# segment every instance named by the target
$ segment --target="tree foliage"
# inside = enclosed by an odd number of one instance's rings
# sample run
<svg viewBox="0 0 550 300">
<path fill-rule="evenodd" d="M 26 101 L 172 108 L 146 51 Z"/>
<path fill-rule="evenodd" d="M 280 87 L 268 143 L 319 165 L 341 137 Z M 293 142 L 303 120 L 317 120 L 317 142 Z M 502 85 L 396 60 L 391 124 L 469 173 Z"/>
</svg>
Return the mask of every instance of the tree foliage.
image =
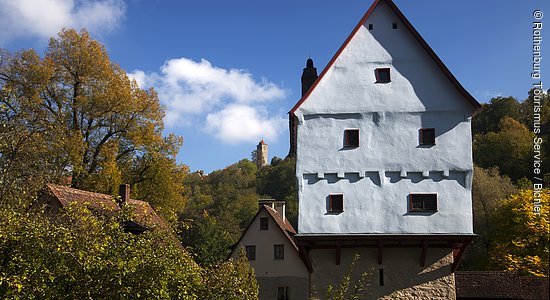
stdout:
<svg viewBox="0 0 550 300">
<path fill-rule="evenodd" d="M 342 278 L 338 286 L 328 285 L 326 293 L 326 300 L 342 300 L 349 299 L 351 300 L 362 299 L 365 295 L 367 288 L 368 282 L 371 278 L 373 274 L 372 268 L 367 271 L 360 274 L 359 278 L 354 280 L 354 271 L 356 267 L 357 262 L 360 256 L 357 254 L 355 254 L 350 264 L 348 271 Z"/>
<path fill-rule="evenodd" d="M 190 255 L 179 246 L 177 239 L 168 231 L 154 230 L 138 235 L 125 232 L 120 224 L 126 219 L 131 216 L 131 212 L 111 217 L 95 215 L 83 207 L 71 206 L 54 220 L 40 213 L 20 213 L 6 209 L 0 208 L 0 298 L 5 299 L 237 299 L 234 295 L 241 295 L 240 299 L 257 299 L 257 287 L 247 261 L 227 262 L 222 266 L 211 269 L 204 269 L 194 262 Z M 216 281 L 218 290 L 213 292 L 210 285 Z M 225 281 L 217 282 L 220 278 Z"/>
<path fill-rule="evenodd" d="M 256 182 L 257 188 L 257 192 L 263 196 L 264 195 L 277 200 L 284 200 L 286 203 L 286 211 L 287 217 L 293 226 L 297 227 L 298 216 L 297 197 L 296 174 L 296 161 L 294 157 L 288 157 L 283 160 L 277 157 L 273 157 L 271 164 L 260 169 L 257 176 Z"/>
<path fill-rule="evenodd" d="M 460 265 L 461 269 L 475 270 L 490 269 L 490 260 L 489 253 L 494 247 L 493 237 L 499 229 L 494 222 L 496 211 L 501 208 L 506 198 L 511 195 L 517 193 L 517 189 L 507 176 L 501 176 L 497 168 L 484 169 L 474 165 L 474 173 L 472 189 L 474 231 L 478 236 L 469 248 Z"/>
<path fill-rule="evenodd" d="M 175 157 L 181 144 L 181 138 L 171 135 L 167 137 L 162 137 L 164 111 L 154 90 L 141 90 L 134 81 L 130 81 L 124 70 L 110 60 L 104 47 L 98 42 L 92 39 L 85 30 L 78 32 L 69 29 L 61 31 L 56 39 L 52 37 L 43 59 L 32 50 L 21 51 L 13 54 L 3 51 L 0 63 L 0 118 L 2 126 L 0 133 L 0 165 L 4 171 L 0 175 L 0 199 L 11 199 L 21 194 L 21 189 L 28 189 L 29 195 L 36 191 L 36 186 L 25 187 L 26 183 L 37 181 L 59 181 L 69 177 L 72 187 L 112 194 L 116 193 L 118 185 L 123 182 L 132 184 L 135 198 L 147 200 L 154 205 L 176 210 L 183 207 L 181 183 L 186 167 L 176 164 Z"/>
<path fill-rule="evenodd" d="M 258 299 L 258 291 L 259 287 L 255 278 L 254 271 L 250 265 L 243 249 L 241 247 L 237 259 L 224 262 L 212 268 L 211 273 L 205 285 L 208 289 L 204 299 L 214 300 L 221 299 L 233 300 L 250 299 Z"/>
<path fill-rule="evenodd" d="M 535 94 L 533 89 L 529 91 L 527 99 L 521 102 L 512 97 L 495 97 L 488 103 L 483 105 L 483 110 L 473 118 L 474 148 L 474 163 L 484 168 L 498 167 L 501 173 L 509 177 L 519 184 L 525 185 L 532 177 L 533 149 L 533 141 L 535 129 L 538 137 L 542 138 L 542 154 L 540 158 L 545 162 L 550 144 L 550 96 L 546 93 Z M 541 177 L 545 177 L 545 184 L 550 184 L 550 165 L 542 163 Z"/>
<path fill-rule="evenodd" d="M 532 168 L 532 143 L 534 135 L 528 128 L 520 123 L 516 120 L 509 117 L 505 117 L 499 121 L 499 132 L 490 132 L 486 134 L 479 134 L 475 136 L 473 144 L 474 160 L 478 166 L 485 168 L 498 167 L 502 173 L 507 175 L 515 181 L 524 177 L 531 178 Z"/>
<path fill-rule="evenodd" d="M 243 230 L 248 224 L 257 211 L 259 196 L 256 192 L 256 165 L 248 160 L 244 159 L 222 170 L 215 171 L 208 175 L 197 173 L 187 175 L 185 182 L 185 196 L 188 200 L 185 212 L 181 214 L 180 218 L 186 225 L 182 233 L 182 239 L 184 243 L 196 257 L 198 262 L 204 265 L 216 264 L 227 258 L 230 248 L 239 238 Z"/>
<path fill-rule="evenodd" d="M 519 121 L 521 113 L 520 110 L 521 105 L 514 97 L 497 97 L 491 99 L 489 103 L 483 104 L 483 111 L 474 117 L 473 122 L 473 132 L 476 134 L 486 134 L 490 132 L 495 132 L 499 131 L 499 123 L 503 118 L 508 117 Z"/>
<path fill-rule="evenodd" d="M 550 190 L 544 189 L 536 192 L 532 190 L 523 190 L 518 193 L 507 198 L 503 204 L 497 211 L 494 219 L 495 227 L 499 228 L 495 233 L 493 241 L 495 245 L 491 252 L 491 258 L 494 264 L 500 268 L 505 270 L 538 276 L 549 276 L 549 238 L 548 234 L 549 230 L 550 210 Z M 534 213 L 534 205 L 535 198 L 540 199 L 540 205 L 541 209 L 540 214 Z"/>
</svg>

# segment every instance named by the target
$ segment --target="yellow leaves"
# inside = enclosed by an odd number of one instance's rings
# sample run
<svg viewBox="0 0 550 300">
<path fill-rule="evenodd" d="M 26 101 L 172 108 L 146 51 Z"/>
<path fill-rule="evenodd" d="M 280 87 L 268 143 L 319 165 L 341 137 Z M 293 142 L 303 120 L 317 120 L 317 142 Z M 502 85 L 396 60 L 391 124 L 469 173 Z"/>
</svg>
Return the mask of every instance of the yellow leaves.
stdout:
<svg viewBox="0 0 550 300">
<path fill-rule="evenodd" d="M 523 190 L 516 194 L 511 196 L 506 199 L 503 206 L 498 210 L 496 218 L 496 225 L 500 229 L 493 241 L 495 245 L 491 255 L 492 260 L 498 265 L 507 270 L 531 274 L 537 276 L 548 276 L 548 266 L 549 244 L 548 242 L 550 193 L 548 189 L 544 189 L 540 194 L 541 214 L 536 214 L 533 209 L 534 205 L 534 197 L 533 190 Z"/>
</svg>

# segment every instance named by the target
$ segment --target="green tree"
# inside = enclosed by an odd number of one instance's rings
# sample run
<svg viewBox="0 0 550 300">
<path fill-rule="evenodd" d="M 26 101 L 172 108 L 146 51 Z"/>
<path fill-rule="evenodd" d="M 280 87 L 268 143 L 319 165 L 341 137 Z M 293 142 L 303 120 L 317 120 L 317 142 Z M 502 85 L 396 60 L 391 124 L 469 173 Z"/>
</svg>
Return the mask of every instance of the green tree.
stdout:
<svg viewBox="0 0 550 300">
<path fill-rule="evenodd" d="M 358 254 L 355 254 L 353 258 L 347 273 L 342 278 L 338 286 L 328 285 L 326 295 L 326 300 L 332 300 L 361 299 L 365 295 L 367 287 L 368 282 L 372 276 L 373 270 L 371 269 L 366 272 L 361 273 L 358 279 L 354 281 L 354 276 L 353 276 L 359 256 Z"/>
<path fill-rule="evenodd" d="M 258 171 L 256 182 L 257 188 L 257 192 L 262 195 L 266 195 L 271 198 L 286 201 L 286 209 L 287 217 L 293 226 L 297 227 L 298 212 L 297 201 L 297 197 L 296 162 L 295 157 L 288 157 L 283 160 L 274 156 L 270 165 L 262 168 Z"/>
<path fill-rule="evenodd" d="M 127 234 L 120 225 L 125 219 L 124 215 L 109 217 L 98 217 L 83 207 L 73 206 L 53 220 L 39 213 L 19 213 L 6 209 L 0 209 L 0 298 L 5 299 L 123 299 L 127 298 L 162 299 L 198 299 L 203 279 L 201 269 L 184 250 L 178 247 L 177 241 L 171 234 L 158 230 L 149 231 L 140 235 Z"/>
<path fill-rule="evenodd" d="M 206 291 L 203 299 L 215 300 L 219 299 L 238 300 L 258 299 L 258 285 L 256 281 L 253 268 L 250 265 L 243 249 L 241 247 L 237 259 L 224 262 L 210 269 L 211 272 L 205 285 Z"/>
<path fill-rule="evenodd" d="M 237 163 L 207 175 L 200 173 L 188 174 L 184 182 L 185 189 L 184 196 L 188 199 L 185 211 L 180 216 L 180 220 L 184 225 L 181 235 L 183 243 L 196 255 L 198 262 L 207 265 L 217 264 L 226 259 L 232 246 L 238 239 L 257 211 L 259 196 L 256 192 L 256 165 L 249 160 L 243 159 Z"/>
<path fill-rule="evenodd" d="M 110 60 L 104 47 L 98 42 L 92 39 L 84 29 L 80 32 L 69 29 L 60 32 L 57 38 L 52 38 L 42 59 L 32 49 L 12 54 L 3 51 L 0 63 L 0 116 L 3 126 L 0 132 L 0 165 L 15 172 L 0 172 L 0 192 L 3 199 L 13 199 L 13 194 L 7 195 L 19 186 L 34 179 L 59 181 L 69 177 L 73 187 L 111 194 L 115 194 L 119 184 L 123 182 L 132 184 L 135 198 L 146 199 L 156 206 L 177 210 L 184 206 L 181 185 L 186 170 L 184 166 L 176 164 L 175 157 L 182 142 L 181 138 L 171 135 L 167 137 L 162 137 L 164 111 L 154 90 L 143 90 L 130 80 L 123 69 Z M 36 165 L 44 160 L 46 168 Z"/>
<path fill-rule="evenodd" d="M 494 132 L 499 131 L 499 123 L 505 116 L 516 120 L 520 120 L 520 108 L 521 104 L 513 97 L 495 97 L 497 98 L 492 98 L 488 104 L 483 104 L 483 110 L 473 118 L 473 132 L 476 134 L 486 134 L 490 132 Z"/>
<path fill-rule="evenodd" d="M 210 268 L 201 268 L 179 244 L 174 235 L 169 231 L 157 228 L 138 235 L 125 232 L 121 225 L 134 214 L 126 208 L 123 214 L 96 215 L 81 206 L 70 206 L 54 219 L 39 212 L 20 213 L 6 208 L 0 208 L 0 299 L 257 299 L 257 284 L 248 261 L 242 258 Z"/>
<path fill-rule="evenodd" d="M 529 129 L 517 121 L 509 117 L 504 117 L 499 124 L 500 131 L 496 132 L 490 132 L 486 134 L 479 134 L 474 136 L 473 148 L 474 162 L 479 166 L 485 168 L 498 167 L 501 172 L 507 175 L 515 181 L 524 177 L 530 178 L 532 170 L 532 142 L 535 135 Z"/>
</svg>

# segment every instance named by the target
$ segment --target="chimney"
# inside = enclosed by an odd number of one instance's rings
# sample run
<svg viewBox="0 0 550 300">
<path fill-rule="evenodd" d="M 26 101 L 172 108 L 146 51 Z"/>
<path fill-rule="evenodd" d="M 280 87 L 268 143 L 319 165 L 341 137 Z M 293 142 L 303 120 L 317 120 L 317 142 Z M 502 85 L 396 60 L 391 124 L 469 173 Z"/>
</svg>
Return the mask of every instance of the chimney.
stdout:
<svg viewBox="0 0 550 300">
<path fill-rule="evenodd" d="M 308 92 L 311 87 L 318 77 L 317 73 L 317 69 L 314 66 L 313 59 L 309 58 L 306 63 L 306 68 L 303 69 L 303 72 L 301 77 L 302 89 L 302 97 Z"/>
<path fill-rule="evenodd" d="M 119 187 L 119 192 L 120 200 L 119 205 L 121 205 L 121 206 L 126 203 L 127 203 L 130 198 L 130 185 L 128 184 L 121 184 Z"/>
<path fill-rule="evenodd" d="M 284 223 L 286 223 L 285 206 L 286 202 L 284 201 L 278 201 L 274 199 L 260 199 L 258 203 L 260 207 L 263 205 L 265 205 L 278 212 L 278 213 L 281 217 Z"/>
<path fill-rule="evenodd" d="M 285 201 L 276 201 L 275 204 L 275 210 L 278 212 L 282 219 L 285 224 L 286 222 L 286 217 L 285 213 L 286 213 L 285 209 L 286 205 Z"/>
</svg>

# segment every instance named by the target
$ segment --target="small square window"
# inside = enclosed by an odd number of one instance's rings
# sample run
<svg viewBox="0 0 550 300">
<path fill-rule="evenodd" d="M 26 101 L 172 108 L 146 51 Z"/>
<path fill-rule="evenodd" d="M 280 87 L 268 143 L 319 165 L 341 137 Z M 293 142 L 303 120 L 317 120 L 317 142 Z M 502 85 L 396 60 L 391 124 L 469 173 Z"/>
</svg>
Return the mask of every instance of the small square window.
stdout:
<svg viewBox="0 0 550 300">
<path fill-rule="evenodd" d="M 410 194 L 409 197 L 410 201 L 410 205 L 409 212 L 437 212 L 437 194 Z"/>
<path fill-rule="evenodd" d="M 397 29 L 398 27 L 397 23 L 395 21 L 393 24 L 392 22 L 392 27 L 393 29 Z"/>
<path fill-rule="evenodd" d="M 329 195 L 329 211 L 332 212 L 343 212 L 343 194 L 331 194 L 333 195 Z"/>
<path fill-rule="evenodd" d="M 435 129 L 433 128 L 421 128 L 419 132 L 420 145 L 435 145 Z"/>
<path fill-rule="evenodd" d="M 290 300 L 290 287 L 287 286 L 277 287 L 277 300 Z"/>
<path fill-rule="evenodd" d="M 347 129 L 346 131 L 345 129 L 344 143 L 344 147 L 359 147 L 359 129 Z"/>
<path fill-rule="evenodd" d="M 269 222 L 268 223 L 268 219 L 267 217 L 264 217 L 260 218 L 260 230 L 268 230 Z"/>
<path fill-rule="evenodd" d="M 373 24 L 368 24 L 368 28 L 369 30 L 373 30 Z"/>
<path fill-rule="evenodd" d="M 249 245 L 245 246 L 246 255 L 248 259 L 248 260 L 253 261 L 255 260 L 256 255 L 256 246 L 254 245 Z"/>
<path fill-rule="evenodd" d="M 284 245 L 280 244 L 276 245 L 274 245 L 274 259 L 277 260 L 283 260 L 284 258 Z"/>
<path fill-rule="evenodd" d="M 379 83 L 386 83 L 391 81 L 390 76 L 390 69 L 388 68 L 376 68 L 375 71 L 376 82 Z"/>
</svg>

